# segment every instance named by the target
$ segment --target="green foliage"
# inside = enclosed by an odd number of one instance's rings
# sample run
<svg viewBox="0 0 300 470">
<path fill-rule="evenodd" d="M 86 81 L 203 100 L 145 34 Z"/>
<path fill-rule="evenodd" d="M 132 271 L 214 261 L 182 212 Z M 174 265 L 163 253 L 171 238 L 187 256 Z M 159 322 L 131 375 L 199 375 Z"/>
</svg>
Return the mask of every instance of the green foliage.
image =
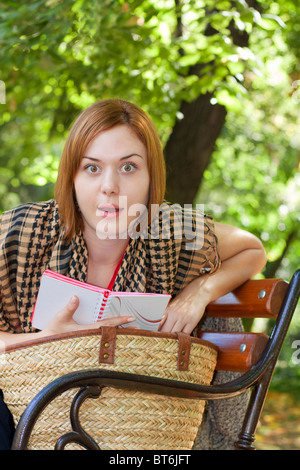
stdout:
<svg viewBox="0 0 300 470">
<path fill-rule="evenodd" d="M 277 28 L 279 20 L 275 17 L 263 16 L 243 0 L 233 3 L 228 1 L 178 0 L 92 0 L 88 2 L 83 0 L 29 0 L 25 2 L 11 1 L 0 2 L 0 46 L 1 78 L 6 84 L 6 104 L 1 104 L 0 123 L 1 127 L 0 148 L 0 209 L 7 209 L 25 200 L 51 196 L 60 154 L 68 129 L 78 112 L 96 100 L 115 96 L 134 101 L 149 112 L 157 126 L 164 143 L 171 130 L 182 100 L 191 100 L 203 93 L 216 91 L 216 99 L 230 108 L 238 107 L 238 98 L 246 92 L 241 79 L 245 70 L 257 68 L 258 64 L 251 49 L 234 45 L 230 28 L 250 34 L 255 29 L 270 27 Z M 200 76 L 192 69 L 200 63 L 202 68 Z"/>
<path fill-rule="evenodd" d="M 255 74 L 251 71 L 244 73 L 244 85 L 247 90 L 247 95 L 240 95 L 238 105 L 229 108 L 226 124 L 219 138 L 209 167 L 205 173 L 197 199 L 198 203 L 205 204 L 206 210 L 214 215 L 216 220 L 238 226 L 255 234 L 263 241 L 268 257 L 268 263 L 264 274 L 268 277 L 280 277 L 289 280 L 293 272 L 300 267 L 300 175 L 299 166 L 300 145 L 299 128 L 300 124 L 299 71 L 299 50 L 295 53 L 292 43 L 294 37 L 295 7 L 289 11 L 292 1 L 282 13 L 286 26 L 275 31 L 271 40 L 258 31 L 251 36 L 250 48 L 261 63 L 259 73 Z M 272 381 L 272 387 L 282 391 L 292 391 L 299 394 L 299 364 L 293 362 L 293 341 L 299 339 L 300 327 L 300 309 L 298 305 Z M 278 3 L 273 8 L 278 14 L 278 9 L 284 7 Z M 268 327 L 268 322 L 263 322 L 261 329 Z M 256 322 L 254 330 L 260 325 Z M 298 21 L 300 12 L 298 7 Z"/>
<path fill-rule="evenodd" d="M 252 49 L 261 60 L 260 74 L 246 73 L 244 79 L 247 95 L 239 97 L 239 107 L 229 110 L 225 127 L 217 142 L 211 163 L 205 174 L 198 197 L 198 202 L 204 203 L 217 219 L 239 226 L 254 233 L 263 240 L 270 263 L 275 261 L 283 254 L 288 238 L 292 236 L 287 257 L 284 257 L 276 275 L 289 279 L 291 273 L 299 267 L 300 243 L 299 239 L 300 217 L 300 183 L 299 160 L 300 148 L 299 127 L 300 123 L 299 106 L 300 101 L 296 91 L 292 87 L 291 72 L 295 67 L 295 58 L 284 41 L 284 35 L 280 29 L 274 35 L 272 44 L 259 34 L 254 37 L 259 40 L 259 45 L 253 44 Z"/>
</svg>

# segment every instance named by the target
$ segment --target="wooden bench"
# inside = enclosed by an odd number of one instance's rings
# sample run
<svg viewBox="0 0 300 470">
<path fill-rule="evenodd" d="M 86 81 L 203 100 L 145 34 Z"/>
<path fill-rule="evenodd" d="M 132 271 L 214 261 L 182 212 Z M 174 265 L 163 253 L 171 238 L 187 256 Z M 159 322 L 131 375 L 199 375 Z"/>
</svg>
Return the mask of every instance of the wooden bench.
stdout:
<svg viewBox="0 0 300 470">
<path fill-rule="evenodd" d="M 119 372 L 101 369 L 80 371 L 63 376 L 51 383 L 38 394 L 27 407 L 18 424 L 12 449 L 25 449 L 38 416 L 52 399 L 70 388 L 79 387 L 83 393 L 77 403 L 72 404 L 71 419 L 74 432 L 81 433 L 83 445 L 89 449 L 99 448 L 90 437 L 84 434 L 78 421 L 78 410 L 81 405 L 85 392 L 89 387 L 104 386 L 155 393 L 171 396 L 189 398 L 194 397 L 207 400 L 229 398 L 250 389 L 251 393 L 247 410 L 238 440 L 235 445 L 236 449 L 243 450 L 254 449 L 255 433 L 277 360 L 287 333 L 289 325 L 298 302 L 300 293 L 300 269 L 293 276 L 290 283 L 280 279 L 250 280 L 233 292 L 219 299 L 208 306 L 205 316 L 217 317 L 264 318 L 274 319 L 274 325 L 270 338 L 263 333 L 241 332 L 227 332 L 198 331 L 198 336 L 218 346 L 217 370 L 240 372 L 239 377 L 227 383 L 207 386 Z"/>
</svg>

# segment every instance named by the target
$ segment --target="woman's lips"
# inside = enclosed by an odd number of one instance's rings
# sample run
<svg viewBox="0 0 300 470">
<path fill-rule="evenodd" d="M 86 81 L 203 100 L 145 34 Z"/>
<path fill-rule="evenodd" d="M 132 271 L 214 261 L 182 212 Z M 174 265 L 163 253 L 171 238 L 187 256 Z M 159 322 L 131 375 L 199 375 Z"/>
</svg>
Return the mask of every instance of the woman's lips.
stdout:
<svg viewBox="0 0 300 470">
<path fill-rule="evenodd" d="M 118 217 L 120 213 L 123 209 L 115 205 L 111 204 L 106 204 L 98 207 L 97 210 L 96 215 L 99 216 L 106 218 L 114 218 Z"/>
</svg>

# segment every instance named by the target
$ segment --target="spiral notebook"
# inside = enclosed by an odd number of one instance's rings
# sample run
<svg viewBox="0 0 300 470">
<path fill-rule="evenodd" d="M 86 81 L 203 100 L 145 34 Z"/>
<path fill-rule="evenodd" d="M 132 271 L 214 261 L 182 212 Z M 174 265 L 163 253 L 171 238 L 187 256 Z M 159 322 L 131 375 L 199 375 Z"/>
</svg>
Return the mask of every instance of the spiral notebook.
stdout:
<svg viewBox="0 0 300 470">
<path fill-rule="evenodd" d="M 72 318 L 79 324 L 91 324 L 103 319 L 127 315 L 133 316 L 136 320 L 127 324 L 122 325 L 122 327 L 135 327 L 148 330 L 157 331 L 165 310 L 171 298 L 170 295 L 162 294 L 127 292 L 115 292 L 75 280 L 47 269 L 43 274 L 36 302 L 31 320 L 33 327 L 41 330 L 45 328 L 56 313 L 65 307 L 72 295 L 77 295 L 79 299 L 79 306 Z"/>
</svg>

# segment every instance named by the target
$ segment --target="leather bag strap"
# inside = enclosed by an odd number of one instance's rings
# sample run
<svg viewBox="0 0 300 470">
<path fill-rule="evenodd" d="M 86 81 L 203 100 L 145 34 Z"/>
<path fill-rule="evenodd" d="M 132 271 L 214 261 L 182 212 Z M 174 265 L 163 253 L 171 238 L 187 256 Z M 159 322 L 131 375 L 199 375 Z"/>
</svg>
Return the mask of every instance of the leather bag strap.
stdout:
<svg viewBox="0 0 300 470">
<path fill-rule="evenodd" d="M 116 327 L 108 326 L 102 326 L 101 329 L 101 336 L 99 352 L 99 363 L 112 364 L 114 363 L 114 358 L 116 343 Z M 184 371 L 188 370 L 191 346 L 191 336 L 181 332 L 176 333 L 178 340 L 177 365 L 177 369 Z M 122 334 L 126 334 L 126 332 L 122 332 Z"/>
</svg>

